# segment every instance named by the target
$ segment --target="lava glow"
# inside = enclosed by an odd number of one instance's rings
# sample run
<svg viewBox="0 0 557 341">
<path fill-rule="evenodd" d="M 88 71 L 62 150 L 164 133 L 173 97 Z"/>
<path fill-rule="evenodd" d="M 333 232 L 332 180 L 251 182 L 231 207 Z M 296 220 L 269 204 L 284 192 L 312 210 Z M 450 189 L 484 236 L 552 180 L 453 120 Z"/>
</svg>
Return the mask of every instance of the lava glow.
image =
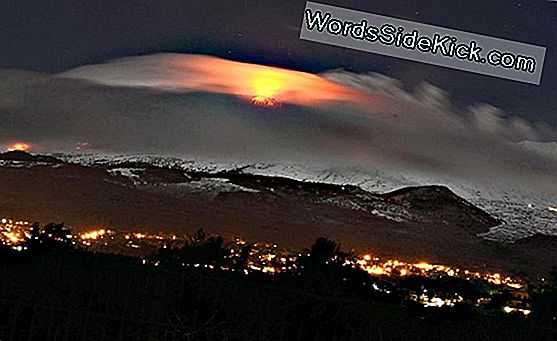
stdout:
<svg viewBox="0 0 557 341">
<path fill-rule="evenodd" d="M 261 103 L 268 107 L 269 99 L 277 102 L 308 106 L 334 102 L 352 104 L 364 104 L 369 108 L 370 100 L 373 108 L 378 101 L 369 94 L 348 86 L 324 78 L 319 75 L 280 68 L 232 61 L 203 55 L 161 54 L 157 55 L 129 58 L 105 64 L 84 66 L 64 73 L 61 77 L 82 79 L 114 86 L 150 87 L 175 91 L 201 91 L 235 95 L 258 104 Z"/>
<path fill-rule="evenodd" d="M 255 96 L 251 99 L 251 103 L 257 106 L 259 106 L 269 108 L 273 108 L 278 107 L 280 106 L 280 102 L 278 102 L 275 98 L 262 96 Z"/>
<path fill-rule="evenodd" d="M 265 71 L 258 72 L 255 76 L 251 81 L 251 83 L 256 95 L 264 97 L 271 98 L 277 94 L 280 90 L 285 88 L 286 84 L 284 84 L 284 76 L 279 72 L 275 70 L 263 70 Z"/>
<path fill-rule="evenodd" d="M 274 67 L 230 61 L 212 57 L 202 56 L 179 57 L 180 62 L 185 57 L 185 61 L 179 63 L 178 69 L 183 68 L 185 80 L 181 82 L 187 86 L 201 90 L 232 94 L 246 98 L 255 104 L 267 107 L 273 107 L 280 103 L 291 103 L 301 105 L 313 105 L 325 102 L 358 102 L 362 100 L 362 94 L 356 90 L 325 79 L 317 75 Z"/>
<path fill-rule="evenodd" d="M 263 107 L 270 108 L 279 106 L 279 101 L 274 97 L 282 90 L 287 87 L 281 74 L 274 70 L 265 70 L 257 74 L 250 82 L 255 95 L 251 100 L 252 104 Z"/>
<path fill-rule="evenodd" d="M 29 151 L 31 148 L 30 144 L 19 142 L 16 143 L 14 143 L 8 146 L 8 151 Z"/>
</svg>

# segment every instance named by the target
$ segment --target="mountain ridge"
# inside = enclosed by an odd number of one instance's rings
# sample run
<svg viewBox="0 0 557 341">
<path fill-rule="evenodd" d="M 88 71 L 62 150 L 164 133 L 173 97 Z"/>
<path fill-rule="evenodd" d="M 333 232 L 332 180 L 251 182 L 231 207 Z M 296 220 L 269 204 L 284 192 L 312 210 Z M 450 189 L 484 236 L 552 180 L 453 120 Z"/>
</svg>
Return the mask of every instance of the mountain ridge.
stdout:
<svg viewBox="0 0 557 341">
<path fill-rule="evenodd" d="M 318 237 L 327 237 L 341 243 L 348 249 L 412 261 L 428 261 L 459 265 L 489 266 L 495 269 L 516 270 L 530 272 L 545 271 L 553 265 L 553 254 L 542 253 L 541 259 L 532 248 L 490 241 L 477 235 L 491 230 L 492 220 L 484 220 L 480 210 L 471 209 L 448 188 L 438 185 L 396 190 L 394 194 L 408 196 L 398 203 L 393 201 L 393 193 L 374 193 L 350 184 L 320 183 L 259 174 L 250 174 L 253 168 L 236 164 L 225 169 L 221 167 L 200 169 L 184 166 L 184 162 L 177 159 L 161 160 L 171 167 L 156 165 L 137 157 L 137 162 L 91 162 L 86 165 L 59 157 L 40 162 L 40 156 L 25 157 L 26 161 L 17 160 L 0 162 L 1 206 L 3 216 L 15 216 L 32 221 L 49 222 L 63 222 L 79 231 L 101 226 L 120 231 L 145 231 L 190 234 L 201 228 L 210 233 L 216 233 L 228 238 L 239 236 L 252 240 L 264 240 L 295 248 L 306 247 Z"/>
</svg>

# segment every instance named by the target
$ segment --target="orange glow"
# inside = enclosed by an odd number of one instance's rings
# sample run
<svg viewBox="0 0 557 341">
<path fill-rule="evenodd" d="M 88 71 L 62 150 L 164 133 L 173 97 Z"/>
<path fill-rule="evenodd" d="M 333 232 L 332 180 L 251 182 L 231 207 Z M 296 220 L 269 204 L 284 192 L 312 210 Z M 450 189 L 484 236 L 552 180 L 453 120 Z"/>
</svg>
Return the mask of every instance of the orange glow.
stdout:
<svg viewBox="0 0 557 341">
<path fill-rule="evenodd" d="M 156 54 L 156 55 L 128 58 L 104 64 L 83 66 L 64 73 L 58 76 L 82 79 L 113 86 L 150 87 L 163 90 L 180 91 L 209 92 L 238 96 L 250 102 L 254 98 L 273 99 L 280 103 L 314 107 L 319 106 L 340 104 L 363 109 L 367 112 L 384 112 L 387 108 L 392 109 L 392 103 L 381 93 L 374 94 L 355 84 L 351 86 L 338 78 L 338 82 L 333 79 L 316 74 L 275 67 L 239 62 L 203 55 L 179 54 Z"/>
<path fill-rule="evenodd" d="M 264 70 L 254 75 L 254 78 L 250 80 L 252 88 L 257 96 L 271 98 L 276 95 L 280 90 L 285 88 L 286 84 L 284 83 L 286 77 L 279 72 L 275 70 Z"/>
<path fill-rule="evenodd" d="M 519 289 L 525 287 L 522 281 L 508 277 L 504 277 L 499 273 L 486 273 L 472 272 L 466 269 L 452 268 L 449 266 L 438 264 L 430 264 L 426 262 L 412 263 L 408 263 L 394 259 L 380 260 L 378 257 L 371 261 L 372 257 L 369 255 L 364 255 L 354 260 L 352 264 L 361 269 L 367 272 L 371 275 L 400 276 L 418 275 L 419 276 L 428 276 L 438 274 L 444 274 L 451 277 L 457 277 L 469 280 L 474 278 L 481 279 L 491 284 L 499 286 L 503 285 L 515 289 Z"/>
<path fill-rule="evenodd" d="M 314 74 L 273 67 L 231 61 L 213 57 L 196 55 L 190 56 L 177 57 L 174 61 L 178 65 L 171 65 L 179 71 L 170 75 L 165 75 L 163 83 L 172 88 L 182 88 L 231 94 L 246 98 L 252 102 L 267 103 L 269 98 L 279 102 L 303 105 L 313 105 L 325 102 L 336 102 L 369 103 L 370 95 L 349 87 L 333 82 Z M 180 77 L 180 79 L 174 79 L 170 77 Z"/>
<path fill-rule="evenodd" d="M 104 229 L 98 229 L 100 230 L 95 230 L 88 232 L 83 233 L 80 235 L 81 239 L 87 240 L 85 239 L 91 239 L 95 240 L 99 238 L 101 238 L 109 231 L 107 231 Z"/>
<path fill-rule="evenodd" d="M 9 146 L 8 147 L 8 151 L 28 151 L 32 148 L 31 147 L 29 144 L 21 142 L 18 142 L 14 143 Z"/>
<path fill-rule="evenodd" d="M 265 107 L 268 108 L 272 108 L 280 106 L 280 103 L 275 99 L 271 97 L 260 96 L 256 96 L 251 99 L 251 103 L 257 106 Z"/>
</svg>

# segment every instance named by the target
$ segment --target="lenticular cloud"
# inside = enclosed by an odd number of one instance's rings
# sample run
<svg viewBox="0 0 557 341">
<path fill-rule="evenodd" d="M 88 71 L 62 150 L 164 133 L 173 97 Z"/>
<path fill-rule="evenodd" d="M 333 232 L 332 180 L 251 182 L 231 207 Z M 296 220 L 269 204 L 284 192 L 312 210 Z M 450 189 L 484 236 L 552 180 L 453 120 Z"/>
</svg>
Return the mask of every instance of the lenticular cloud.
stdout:
<svg viewBox="0 0 557 341">
<path fill-rule="evenodd" d="M 228 94 L 251 98 L 255 96 L 274 98 L 282 102 L 306 106 L 317 105 L 329 102 L 342 102 L 355 103 L 368 102 L 372 100 L 372 96 L 365 95 L 356 89 L 333 82 L 314 74 L 260 65 L 231 61 L 214 57 L 199 55 L 173 54 L 159 54 L 148 56 L 125 58 L 108 63 L 81 67 L 62 73 L 58 77 L 81 79 L 112 86 L 147 87 L 164 90 L 183 91 L 204 91 Z"/>
</svg>

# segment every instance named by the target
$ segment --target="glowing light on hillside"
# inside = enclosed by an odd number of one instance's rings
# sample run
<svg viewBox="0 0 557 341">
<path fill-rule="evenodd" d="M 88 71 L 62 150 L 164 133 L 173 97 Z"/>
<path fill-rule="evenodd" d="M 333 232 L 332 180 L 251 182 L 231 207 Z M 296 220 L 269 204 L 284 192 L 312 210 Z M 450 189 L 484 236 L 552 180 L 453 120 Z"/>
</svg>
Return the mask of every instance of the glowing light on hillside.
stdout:
<svg viewBox="0 0 557 341">
<path fill-rule="evenodd" d="M 13 220 L 8 218 L 0 218 L 0 245 L 15 246 L 24 242 L 26 237 L 28 237 L 29 227 L 30 223 L 26 221 L 17 220 Z"/>
<path fill-rule="evenodd" d="M 505 306 L 503 309 L 504 312 L 508 313 L 517 312 L 523 314 L 524 316 L 528 316 L 531 312 L 531 310 L 527 309 L 516 308 L 514 307 Z"/>
<path fill-rule="evenodd" d="M 20 237 L 19 233 L 11 232 L 4 232 L 5 237 L 13 244 L 16 244 L 24 240 Z"/>
<path fill-rule="evenodd" d="M 109 234 L 111 232 L 104 229 L 97 229 L 99 230 L 95 230 L 87 232 L 80 234 L 80 238 L 84 240 L 88 240 L 90 239 L 95 240 L 99 238 L 102 238 L 105 234 Z"/>
<path fill-rule="evenodd" d="M 354 260 L 353 264 L 371 275 L 382 276 L 408 276 L 412 275 L 427 276 L 434 274 L 443 274 L 450 277 L 456 277 L 468 280 L 479 279 L 491 284 L 498 286 L 506 286 L 513 289 L 520 289 L 524 287 L 524 283 L 520 281 L 507 276 L 505 277 L 499 273 L 483 273 L 475 272 L 465 269 L 438 264 L 431 264 L 426 262 L 412 263 L 408 263 L 394 259 L 388 259 L 382 260 L 376 257 L 373 258 L 369 255 L 364 255 Z"/>
<path fill-rule="evenodd" d="M 342 261 L 344 266 L 363 270 L 373 277 L 392 278 L 410 276 L 416 276 L 435 279 L 448 277 L 471 281 L 479 281 L 495 286 L 516 290 L 527 290 L 526 283 L 518 278 L 512 278 L 498 272 L 477 272 L 451 265 L 433 264 L 425 262 L 412 263 L 397 259 L 385 259 L 367 254 L 359 256 L 347 257 Z M 73 245 L 86 248 L 106 248 L 107 251 L 114 248 L 149 249 L 169 248 L 187 244 L 189 240 L 186 236 L 182 238 L 175 235 L 157 234 L 146 232 L 133 232 L 121 233 L 102 227 L 94 227 L 75 235 L 70 234 L 65 237 L 73 240 Z M 247 269 L 242 270 L 246 274 L 253 272 L 260 272 L 271 275 L 291 271 L 298 272 L 297 260 L 302 254 L 293 255 L 289 251 L 278 248 L 277 244 L 265 242 L 251 244 L 247 261 Z M 32 237 L 33 230 L 32 224 L 25 220 L 14 219 L 0 217 L 0 246 L 7 246 L 20 252 L 26 249 L 26 240 Z M 439 296 L 424 289 L 420 292 L 412 292 L 409 298 L 427 307 L 453 306 L 464 299 L 456 293 L 450 296 Z M 235 243 L 224 258 L 233 261 L 245 256 L 244 252 L 247 241 L 236 236 Z M 518 312 L 527 316 L 532 311 L 511 305 L 503 310 L 509 313 Z M 200 264 L 182 263 L 182 266 L 189 266 L 215 269 L 214 264 Z M 391 292 L 373 282 L 373 288 L 387 293 Z M 159 261 L 153 262 L 143 260 L 143 264 L 151 264 L 158 267 Z M 224 271 L 235 271 L 230 267 L 221 265 L 220 269 Z M 178 245 L 167 243 L 169 241 L 178 241 Z M 334 257 L 330 260 L 343 260 Z"/>
<path fill-rule="evenodd" d="M 31 145 L 21 142 L 17 142 L 8 146 L 8 151 L 27 151 L 31 150 Z"/>
</svg>

